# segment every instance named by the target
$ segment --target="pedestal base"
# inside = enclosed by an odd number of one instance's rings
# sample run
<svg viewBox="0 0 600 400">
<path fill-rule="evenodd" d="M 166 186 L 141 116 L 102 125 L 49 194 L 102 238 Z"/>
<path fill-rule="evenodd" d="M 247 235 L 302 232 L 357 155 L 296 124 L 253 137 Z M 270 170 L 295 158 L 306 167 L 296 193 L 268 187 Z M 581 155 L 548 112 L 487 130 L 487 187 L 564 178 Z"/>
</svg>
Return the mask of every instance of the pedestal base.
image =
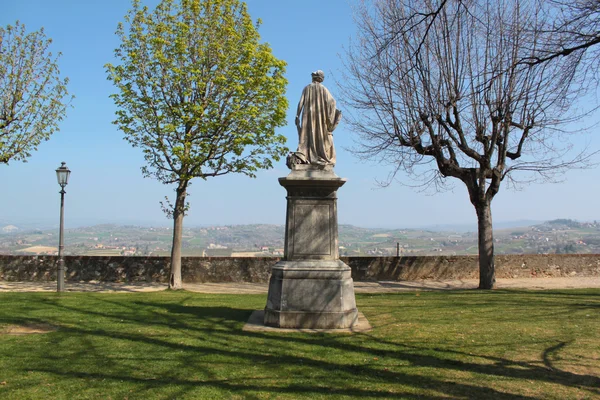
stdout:
<svg viewBox="0 0 600 400">
<path fill-rule="evenodd" d="M 340 328 L 349 328 L 357 322 L 358 316 L 355 301 L 354 290 L 350 267 L 339 260 L 332 261 L 320 260 L 307 260 L 303 261 L 281 261 L 273 267 L 269 285 L 268 299 L 263 322 L 268 326 L 283 328 L 335 329 Z"/>
</svg>

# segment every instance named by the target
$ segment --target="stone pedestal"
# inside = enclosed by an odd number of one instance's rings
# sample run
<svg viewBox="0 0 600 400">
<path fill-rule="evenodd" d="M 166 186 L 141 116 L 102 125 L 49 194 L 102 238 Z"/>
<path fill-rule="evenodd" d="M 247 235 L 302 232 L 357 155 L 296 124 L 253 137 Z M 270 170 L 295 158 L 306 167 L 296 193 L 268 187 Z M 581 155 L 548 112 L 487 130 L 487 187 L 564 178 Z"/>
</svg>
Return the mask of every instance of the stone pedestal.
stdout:
<svg viewBox="0 0 600 400">
<path fill-rule="evenodd" d="M 336 176 L 332 167 L 317 168 L 309 165 L 294 165 L 292 171 L 287 177 L 279 179 L 280 184 L 287 189 L 287 208 L 284 259 L 273 267 L 269 285 L 268 297 L 264 319 L 265 325 L 283 328 L 303 328 L 324 329 L 347 328 L 356 323 L 358 314 L 355 302 L 354 290 L 350 267 L 339 260 L 338 247 L 337 203 L 337 190 L 347 181 Z"/>
</svg>

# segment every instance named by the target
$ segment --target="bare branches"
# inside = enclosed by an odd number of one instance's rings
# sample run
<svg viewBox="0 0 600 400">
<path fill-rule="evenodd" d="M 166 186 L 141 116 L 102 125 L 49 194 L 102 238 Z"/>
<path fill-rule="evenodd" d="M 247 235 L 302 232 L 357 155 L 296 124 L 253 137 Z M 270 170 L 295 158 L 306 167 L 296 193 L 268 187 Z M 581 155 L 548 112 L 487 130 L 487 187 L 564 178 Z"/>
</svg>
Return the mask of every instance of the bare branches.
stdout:
<svg viewBox="0 0 600 400">
<path fill-rule="evenodd" d="M 357 13 L 359 35 L 354 45 L 347 53 L 342 99 L 356 114 L 350 113 L 350 127 L 359 134 L 360 147 L 354 150 L 361 157 L 378 160 L 394 165 L 394 171 L 402 170 L 421 178 L 428 167 L 437 180 L 453 177 L 465 182 L 482 199 L 490 201 L 498 191 L 502 180 L 517 170 L 516 163 L 525 153 L 532 164 L 539 160 L 547 172 L 546 163 L 560 165 L 565 163 L 565 154 L 554 136 L 562 133 L 552 128 L 566 122 L 563 118 L 575 97 L 569 82 L 565 80 L 563 66 L 552 62 L 524 67 L 523 60 L 538 54 L 540 43 L 546 36 L 547 18 L 544 1 L 523 3 L 507 0 L 496 3 L 472 0 L 415 1 L 409 0 L 378 0 L 373 3 L 363 2 Z M 435 186 L 430 178 L 424 178 L 430 185 Z"/>
<path fill-rule="evenodd" d="M 598 49 L 600 42 L 600 3 L 596 0 L 547 0 L 548 10 L 548 17 L 547 22 L 540 30 L 543 36 L 537 46 L 537 52 L 523 59 L 521 63 L 532 66 L 554 61 L 559 58 L 570 57 L 570 67 L 581 68 L 591 67 L 597 71 L 597 64 L 600 53 Z M 584 56 L 589 52 L 589 57 Z"/>
<path fill-rule="evenodd" d="M 564 47 L 560 49 L 553 51 L 547 51 L 543 54 L 547 55 L 533 55 L 522 60 L 521 63 L 526 65 L 533 66 L 547 62 L 552 60 L 556 58 L 568 56 L 575 52 L 580 50 L 585 51 L 594 46 L 600 43 L 600 32 L 598 34 L 588 38 L 586 41 L 578 45 L 571 47 Z"/>
</svg>

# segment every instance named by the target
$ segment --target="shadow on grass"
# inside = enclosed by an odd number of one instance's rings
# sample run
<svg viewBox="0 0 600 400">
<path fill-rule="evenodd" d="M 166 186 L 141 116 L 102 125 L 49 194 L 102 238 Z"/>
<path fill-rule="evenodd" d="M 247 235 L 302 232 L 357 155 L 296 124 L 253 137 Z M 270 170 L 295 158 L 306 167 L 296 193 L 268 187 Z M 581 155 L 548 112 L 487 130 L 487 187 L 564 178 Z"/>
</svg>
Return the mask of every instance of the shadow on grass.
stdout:
<svg viewBox="0 0 600 400">
<path fill-rule="evenodd" d="M 292 384 L 285 386 L 272 385 L 273 377 L 255 378 L 244 378 L 245 383 L 239 383 L 231 379 L 211 379 L 196 381 L 187 379 L 169 378 L 148 380 L 126 376 L 97 373 L 93 374 L 74 372 L 63 373 L 49 370 L 41 370 L 37 371 L 56 375 L 65 378 L 89 379 L 102 380 L 127 381 L 136 385 L 148 385 L 136 393 L 141 394 L 145 392 L 152 393 L 154 389 L 167 385 L 176 385 L 182 387 L 177 395 L 171 398 L 179 398 L 191 392 L 196 387 L 211 387 L 220 389 L 224 391 L 242 394 L 245 399 L 259 399 L 265 396 L 250 395 L 254 392 L 262 392 L 266 391 L 270 394 L 285 394 L 297 396 L 301 398 L 310 398 L 315 395 L 338 396 L 348 396 L 354 398 L 385 398 L 424 399 L 423 394 L 414 394 L 403 392 L 380 390 L 358 389 L 354 387 L 345 388 L 328 386 L 322 382 L 328 380 L 326 375 L 316 376 L 314 384 Z M 426 399 L 448 399 L 448 395 L 469 398 L 509 400 L 526 399 L 536 399 L 532 397 L 504 393 L 485 387 L 478 387 L 433 379 L 417 378 L 408 375 L 389 374 L 378 377 L 382 380 L 391 380 L 393 384 L 416 386 L 421 389 L 428 388 L 440 393 L 440 395 L 425 395 Z M 321 382 L 316 382 L 320 378 Z"/>
<path fill-rule="evenodd" d="M 600 395 L 600 378 L 592 375 L 579 375 L 553 367 L 552 356 L 568 346 L 569 342 L 560 342 L 546 348 L 541 359 L 534 362 L 521 362 L 494 356 L 473 354 L 446 348 L 407 345 L 375 334 L 329 335 L 285 334 L 241 331 L 253 308 L 196 305 L 198 296 L 188 293 L 178 295 L 177 301 L 146 301 L 147 296 L 132 295 L 115 299 L 109 295 L 94 295 L 92 304 L 49 297 L 33 297 L 26 309 L 50 307 L 58 317 L 3 317 L 0 322 L 44 322 L 61 326 L 60 332 L 52 333 L 55 346 L 68 354 L 67 359 L 61 356 L 15 355 L 29 360 L 21 373 L 32 371 L 71 380 L 106 382 L 117 385 L 121 382 L 130 383 L 138 396 L 149 395 L 159 388 L 177 386 L 167 397 L 175 398 L 210 389 L 242 395 L 246 398 L 259 398 L 259 392 L 307 397 L 321 395 L 391 398 L 424 398 L 440 399 L 448 397 L 510 399 L 532 399 L 536 397 L 507 393 L 486 382 L 488 378 L 504 378 L 529 381 L 533 384 L 554 384 L 584 390 L 589 394 Z M 176 366 L 157 374 L 147 371 L 152 377 L 140 376 L 140 371 L 152 363 Z M 455 375 L 465 373 L 480 377 L 477 382 L 467 383 L 452 379 Z M 129 345 L 133 351 L 114 352 L 108 347 Z M 73 315 L 71 319 L 61 320 L 60 315 Z M 20 390 L 18 385 L 5 390 Z M 83 318 L 80 325 L 71 322 Z M 88 320 L 101 321 L 92 325 Z M 517 302 L 506 298 L 506 303 Z"/>
</svg>

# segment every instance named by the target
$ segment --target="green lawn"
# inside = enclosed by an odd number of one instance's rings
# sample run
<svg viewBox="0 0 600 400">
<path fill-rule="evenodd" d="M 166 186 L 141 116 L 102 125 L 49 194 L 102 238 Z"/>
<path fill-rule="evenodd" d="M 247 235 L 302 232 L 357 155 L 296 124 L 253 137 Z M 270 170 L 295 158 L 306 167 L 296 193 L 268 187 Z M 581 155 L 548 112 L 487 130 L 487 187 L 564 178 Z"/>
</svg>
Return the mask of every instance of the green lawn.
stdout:
<svg viewBox="0 0 600 400">
<path fill-rule="evenodd" d="M 265 307 L 265 295 L 212 295 L 184 292 L 110 294 L 76 293 L 0 293 L 0 366 L 0 399 L 186 399 L 209 398 L 222 399 L 357 398 L 582 399 L 600 398 L 600 290 L 522 291 L 486 291 L 428 292 L 357 296 L 358 306 L 373 326 L 372 332 L 360 334 L 323 334 L 246 332 L 241 330 L 252 310 Z M 8 335 L 4 333 L 16 326 L 39 326 L 53 325 L 59 329 L 46 334 Z"/>
</svg>

